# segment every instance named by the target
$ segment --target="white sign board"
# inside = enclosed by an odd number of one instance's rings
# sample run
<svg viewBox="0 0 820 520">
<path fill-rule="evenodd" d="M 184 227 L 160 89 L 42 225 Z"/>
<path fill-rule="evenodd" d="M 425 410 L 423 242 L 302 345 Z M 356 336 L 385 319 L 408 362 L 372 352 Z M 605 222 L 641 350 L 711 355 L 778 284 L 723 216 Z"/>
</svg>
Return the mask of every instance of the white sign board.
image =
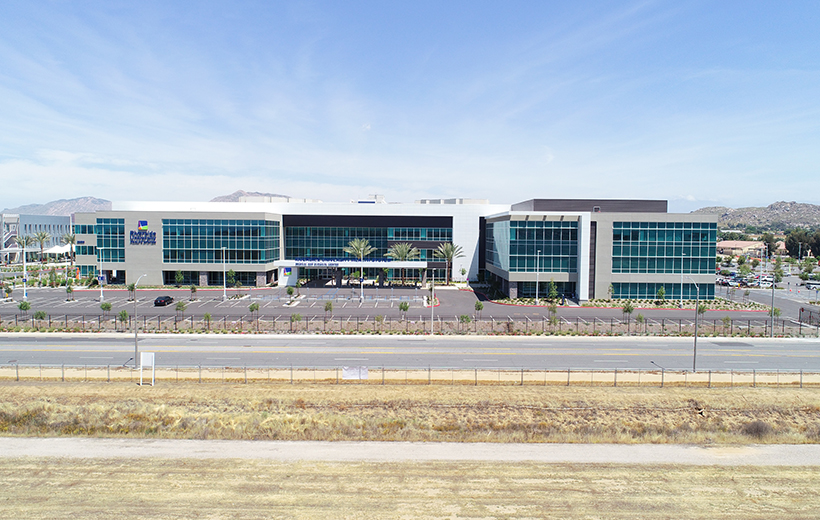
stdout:
<svg viewBox="0 0 820 520">
<path fill-rule="evenodd" d="M 140 355 L 140 385 L 143 385 L 143 370 L 146 366 L 150 366 L 151 370 L 151 386 L 154 386 L 155 380 L 155 353 L 147 352 L 141 352 Z"/>
<path fill-rule="evenodd" d="M 344 366 L 342 374 L 344 380 L 364 380 L 368 379 L 368 368 L 365 366 L 350 367 Z"/>
</svg>

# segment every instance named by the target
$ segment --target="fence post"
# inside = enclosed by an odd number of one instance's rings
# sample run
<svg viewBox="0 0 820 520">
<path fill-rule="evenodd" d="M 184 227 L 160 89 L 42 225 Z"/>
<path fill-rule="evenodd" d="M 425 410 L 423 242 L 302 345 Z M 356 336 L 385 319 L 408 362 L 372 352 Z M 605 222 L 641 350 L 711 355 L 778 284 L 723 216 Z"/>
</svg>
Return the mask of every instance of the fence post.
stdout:
<svg viewBox="0 0 820 520">
<path fill-rule="evenodd" d="M 614 371 L 614 387 L 617 387 L 617 368 L 615 368 Z"/>
<path fill-rule="evenodd" d="M 428 385 L 432 384 L 431 383 L 431 367 L 432 366 L 428 365 Z"/>
<path fill-rule="evenodd" d="M 803 388 L 803 372 L 801 368 L 800 373 L 800 388 Z"/>
<path fill-rule="evenodd" d="M 247 378 L 247 367 L 245 366 L 243 367 L 244 373 L 244 382 L 246 385 L 248 381 Z"/>
<path fill-rule="evenodd" d="M 64 382 L 65 382 L 64 364 L 62 364 L 61 367 L 61 381 Z"/>
<path fill-rule="evenodd" d="M 198 365 L 199 373 L 199 382 L 201 385 L 202 381 L 202 369 L 201 364 Z"/>
<path fill-rule="evenodd" d="M 662 373 L 661 388 L 665 387 L 664 386 L 665 373 L 665 369 L 662 368 Z"/>
<path fill-rule="evenodd" d="M 475 386 L 477 386 L 477 368 L 475 368 Z"/>
<path fill-rule="evenodd" d="M 338 386 L 339 382 L 339 375 L 338 371 L 339 371 L 338 367 L 335 368 L 336 374 L 336 383 Z"/>
<path fill-rule="evenodd" d="M 524 380 L 523 382 L 524 370 L 522 367 L 521 372 L 521 379 L 520 386 L 523 386 Z"/>
<path fill-rule="evenodd" d="M 107 382 L 111 383 L 110 382 L 110 365 L 107 365 Z"/>
<path fill-rule="evenodd" d="M 567 370 L 567 385 L 569 388 L 570 384 L 570 378 L 571 370 L 569 367 Z"/>
<path fill-rule="evenodd" d="M 290 383 L 292 386 L 293 382 L 293 366 L 291 363 L 290 370 Z"/>
<path fill-rule="evenodd" d="M 753 387 L 756 387 L 756 371 L 757 370 L 753 369 Z"/>
<path fill-rule="evenodd" d="M 16 375 L 16 381 L 19 382 L 19 363 L 15 363 Z"/>
<path fill-rule="evenodd" d="M 711 388 L 711 378 L 712 372 L 710 369 L 708 372 L 708 388 Z"/>
</svg>

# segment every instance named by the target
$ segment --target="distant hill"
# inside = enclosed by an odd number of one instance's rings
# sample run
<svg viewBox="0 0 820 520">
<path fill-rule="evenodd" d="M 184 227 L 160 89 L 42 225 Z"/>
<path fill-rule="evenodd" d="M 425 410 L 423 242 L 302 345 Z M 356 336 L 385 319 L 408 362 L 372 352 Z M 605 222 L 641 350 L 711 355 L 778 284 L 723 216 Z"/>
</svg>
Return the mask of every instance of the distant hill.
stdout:
<svg viewBox="0 0 820 520">
<path fill-rule="evenodd" d="M 81 197 L 73 199 L 62 199 L 42 204 L 32 204 L 11 208 L 4 209 L 3 213 L 31 215 L 67 216 L 79 212 L 109 211 L 113 208 L 111 201 L 100 199 L 93 197 Z"/>
<path fill-rule="evenodd" d="M 780 201 L 765 207 L 748 207 L 736 209 L 722 206 L 702 208 L 691 212 L 701 214 L 718 214 L 718 226 L 723 229 L 738 229 L 743 230 L 749 227 L 755 227 L 762 231 L 781 231 L 797 228 L 820 228 L 820 206 L 812 204 Z"/>
<path fill-rule="evenodd" d="M 268 193 L 254 192 L 247 192 L 243 190 L 239 190 L 229 195 L 226 195 L 213 198 L 210 202 L 239 202 L 241 197 L 284 197 L 286 198 L 290 196 L 285 195 L 281 195 Z"/>
</svg>

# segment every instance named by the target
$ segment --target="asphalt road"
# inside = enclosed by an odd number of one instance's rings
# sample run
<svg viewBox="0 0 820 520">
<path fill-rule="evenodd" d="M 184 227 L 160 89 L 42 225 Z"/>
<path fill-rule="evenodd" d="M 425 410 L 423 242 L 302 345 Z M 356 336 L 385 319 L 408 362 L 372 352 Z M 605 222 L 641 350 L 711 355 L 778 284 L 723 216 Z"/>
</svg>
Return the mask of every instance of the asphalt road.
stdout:
<svg viewBox="0 0 820 520">
<path fill-rule="evenodd" d="M 160 366 L 315 367 L 365 366 L 395 368 L 432 368 L 587 369 L 655 369 L 659 366 L 671 370 L 691 370 L 693 355 L 693 339 L 672 337 L 550 337 L 424 336 L 174 335 L 140 336 L 140 350 L 155 352 Z M 42 365 L 123 365 L 134 356 L 133 336 L 126 334 L 0 334 L 0 364 Z M 820 371 L 820 339 L 698 338 L 697 366 L 699 370 L 789 370 Z"/>
</svg>

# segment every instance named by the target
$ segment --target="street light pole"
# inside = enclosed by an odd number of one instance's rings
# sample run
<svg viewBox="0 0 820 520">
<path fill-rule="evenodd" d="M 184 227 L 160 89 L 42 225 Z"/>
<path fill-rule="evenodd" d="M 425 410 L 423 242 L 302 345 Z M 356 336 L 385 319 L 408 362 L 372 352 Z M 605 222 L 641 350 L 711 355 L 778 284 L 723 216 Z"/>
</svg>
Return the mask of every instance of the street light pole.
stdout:
<svg viewBox="0 0 820 520">
<path fill-rule="evenodd" d="M 434 331 L 434 303 L 435 299 L 434 290 L 434 285 L 435 269 L 431 269 L 431 294 L 430 298 L 431 316 L 431 329 L 430 334 L 433 335 Z"/>
<path fill-rule="evenodd" d="M 139 368 L 138 347 L 138 330 L 137 307 L 137 286 L 142 277 L 147 276 L 144 274 L 139 277 L 134 285 L 134 345 L 135 349 L 134 362 L 135 369 Z"/>
<path fill-rule="evenodd" d="M 226 259 L 225 257 L 226 253 L 226 249 L 224 246 L 220 249 L 222 250 L 223 270 L 223 300 L 224 302 L 227 298 L 226 293 Z"/>
<path fill-rule="evenodd" d="M 689 276 L 685 277 L 691 280 L 696 289 L 695 323 L 694 339 L 693 356 L 693 372 L 696 372 L 696 365 L 697 343 L 698 333 L 699 311 L 699 285 Z"/>
<path fill-rule="evenodd" d="M 27 300 L 27 273 L 26 258 L 26 254 L 25 243 L 21 244 L 22 249 L 23 261 L 23 289 L 24 287 L 23 301 Z"/>
<path fill-rule="evenodd" d="M 535 301 L 536 305 L 539 305 L 539 288 L 540 260 L 540 255 L 541 249 L 537 250 L 537 256 L 536 279 L 536 297 Z"/>
<path fill-rule="evenodd" d="M 100 286 L 100 302 L 102 303 L 104 300 L 103 283 L 102 260 L 102 251 L 98 249 L 99 259 L 99 270 L 97 278 L 98 278 L 98 283 Z"/>
</svg>

